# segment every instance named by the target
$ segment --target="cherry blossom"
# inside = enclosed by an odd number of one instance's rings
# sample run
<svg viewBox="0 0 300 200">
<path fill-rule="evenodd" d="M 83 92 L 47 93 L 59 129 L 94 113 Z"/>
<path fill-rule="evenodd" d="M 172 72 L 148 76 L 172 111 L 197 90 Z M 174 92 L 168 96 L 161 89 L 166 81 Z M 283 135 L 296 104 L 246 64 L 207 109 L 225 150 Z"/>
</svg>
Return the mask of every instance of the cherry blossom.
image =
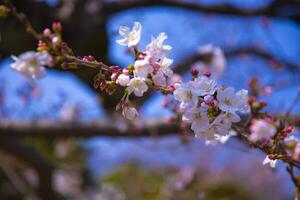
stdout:
<svg viewBox="0 0 300 200">
<path fill-rule="evenodd" d="M 152 37 L 152 39 L 151 43 L 146 46 L 146 52 L 150 57 L 150 63 L 154 64 L 158 62 L 163 59 L 166 55 L 168 53 L 171 51 L 172 47 L 168 45 L 164 45 L 163 43 L 167 38 L 167 37 L 166 33 L 163 32 L 159 34 L 157 38 Z"/>
<path fill-rule="evenodd" d="M 142 59 L 144 60 L 139 60 L 135 61 L 134 68 L 134 72 L 136 77 L 137 76 L 147 78 L 148 75 L 153 72 L 153 67 L 149 64 L 148 59 Z"/>
<path fill-rule="evenodd" d="M 148 90 L 148 87 L 145 81 L 146 81 L 145 78 L 139 77 L 135 77 L 131 79 L 128 85 L 128 91 L 130 95 L 133 92 L 136 96 L 140 97 L 144 95 L 143 94 Z"/>
<path fill-rule="evenodd" d="M 135 119 L 138 115 L 138 111 L 133 107 L 132 107 L 127 106 L 123 109 L 122 114 L 126 119 L 131 120 Z"/>
<path fill-rule="evenodd" d="M 219 104 L 220 109 L 225 112 L 229 112 L 233 113 L 237 111 L 241 111 L 245 112 L 248 111 L 248 107 L 247 98 L 248 92 L 245 90 L 241 90 L 236 93 L 235 92 L 234 88 L 230 87 L 227 88 L 218 90 L 217 97 Z"/>
<path fill-rule="evenodd" d="M 219 77 L 223 72 L 225 68 L 226 64 L 226 60 L 223 52 L 221 49 L 221 48 L 214 46 L 211 44 L 206 44 L 208 45 L 200 46 L 198 49 L 198 51 L 203 61 L 199 62 L 196 63 L 194 67 L 201 73 L 202 73 L 207 70 L 211 71 L 213 75 L 214 76 Z"/>
<path fill-rule="evenodd" d="M 203 76 L 196 78 L 195 81 L 197 89 L 197 94 L 200 96 L 209 95 L 213 95 L 215 92 L 217 88 L 216 87 L 217 84 L 216 81 L 205 76 Z"/>
<path fill-rule="evenodd" d="M 276 132 L 276 128 L 274 125 L 267 121 L 263 119 L 259 119 L 261 120 L 254 120 L 251 126 L 250 125 L 251 135 L 249 136 L 249 140 L 253 142 L 260 141 L 258 140 L 265 139 L 270 139 Z"/>
<path fill-rule="evenodd" d="M 119 75 L 116 81 L 116 83 L 122 86 L 127 86 L 129 84 L 130 78 L 128 75 L 122 74 L 120 75 Z"/>
<path fill-rule="evenodd" d="M 181 102 L 180 107 L 184 109 L 184 108 L 189 107 L 193 107 L 198 101 L 198 97 L 196 91 L 195 82 L 191 81 L 187 83 L 179 83 L 174 85 L 175 87 L 175 89 L 173 93 L 174 94 L 174 98 L 178 101 Z"/>
<path fill-rule="evenodd" d="M 168 83 L 171 79 L 173 75 L 173 71 L 170 69 L 170 65 L 172 65 L 173 61 L 172 59 L 169 59 L 165 57 L 166 58 L 163 58 L 160 65 L 159 64 L 159 68 L 153 76 L 152 74 L 152 78 L 155 85 L 159 86 L 166 87 Z"/>
<path fill-rule="evenodd" d="M 116 41 L 119 45 L 126 46 L 129 48 L 133 46 L 135 46 L 139 43 L 141 36 L 142 27 L 140 23 L 138 22 L 134 22 L 134 25 L 131 31 L 130 28 L 125 26 L 120 26 L 119 29 L 119 33 L 123 38 Z"/>
<path fill-rule="evenodd" d="M 183 121 L 189 122 L 192 124 L 191 127 L 191 128 L 196 134 L 207 130 L 209 126 L 209 120 L 205 112 L 200 108 L 192 108 L 188 110 L 183 114 L 183 118 L 182 116 Z"/>
<path fill-rule="evenodd" d="M 12 57 L 15 62 L 10 65 L 13 69 L 19 72 L 25 76 L 31 79 L 35 79 L 44 77 L 46 72 L 44 66 L 48 65 L 50 63 L 51 59 L 51 58 L 48 53 L 40 53 L 32 51 L 28 51 L 24 53 L 23 53 L 17 57 L 13 56 Z"/>
<path fill-rule="evenodd" d="M 269 164 L 269 165 L 271 168 L 275 168 L 277 163 L 277 162 L 276 158 L 275 160 L 270 159 L 269 156 L 265 156 L 267 157 L 263 160 L 262 164 L 264 165 Z"/>
</svg>

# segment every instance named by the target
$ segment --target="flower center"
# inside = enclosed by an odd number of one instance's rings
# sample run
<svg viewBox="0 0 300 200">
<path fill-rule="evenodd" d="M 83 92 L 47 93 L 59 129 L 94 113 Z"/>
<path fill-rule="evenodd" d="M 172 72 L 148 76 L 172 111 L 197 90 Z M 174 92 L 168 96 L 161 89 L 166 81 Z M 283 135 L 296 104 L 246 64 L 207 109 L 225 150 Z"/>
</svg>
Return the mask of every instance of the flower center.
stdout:
<svg viewBox="0 0 300 200">
<path fill-rule="evenodd" d="M 190 99 L 191 100 L 193 96 L 192 92 L 190 91 L 189 90 L 186 94 L 187 99 Z"/>
<path fill-rule="evenodd" d="M 38 60 L 36 58 L 32 58 L 28 60 L 28 63 L 31 67 L 35 68 L 38 64 Z"/>
<path fill-rule="evenodd" d="M 195 113 L 195 119 L 200 120 L 201 119 L 201 115 L 198 111 L 198 113 Z"/>
<path fill-rule="evenodd" d="M 229 100 L 231 99 L 226 98 L 224 101 L 224 105 L 225 104 L 229 106 L 233 105 L 231 104 L 233 103 Z"/>
</svg>

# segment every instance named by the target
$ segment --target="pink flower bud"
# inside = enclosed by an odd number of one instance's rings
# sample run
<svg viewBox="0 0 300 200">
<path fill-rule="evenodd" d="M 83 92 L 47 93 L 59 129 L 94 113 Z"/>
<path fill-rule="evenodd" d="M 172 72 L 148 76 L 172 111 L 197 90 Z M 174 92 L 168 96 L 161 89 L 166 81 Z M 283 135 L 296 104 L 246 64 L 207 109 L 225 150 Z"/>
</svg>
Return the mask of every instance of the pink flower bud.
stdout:
<svg viewBox="0 0 300 200">
<path fill-rule="evenodd" d="M 52 43 L 56 45 L 60 44 L 61 40 L 59 37 L 56 36 L 52 38 Z"/>
<path fill-rule="evenodd" d="M 88 56 L 84 56 L 82 60 L 87 62 L 91 62 L 95 61 L 95 58 L 91 55 L 86 55 Z"/>
<path fill-rule="evenodd" d="M 50 29 L 49 28 L 45 28 L 47 29 L 44 29 L 43 34 L 45 37 L 50 37 L 52 33 Z"/>
<path fill-rule="evenodd" d="M 128 75 L 129 75 L 129 71 L 128 68 L 126 68 L 122 70 L 123 74 Z"/>
<path fill-rule="evenodd" d="M 214 98 L 210 95 L 206 95 L 205 97 L 204 95 L 204 100 L 206 103 L 210 103 L 213 99 Z"/>
<path fill-rule="evenodd" d="M 198 76 L 199 72 L 196 68 L 192 68 L 191 71 L 192 76 L 195 78 Z"/>
<path fill-rule="evenodd" d="M 270 86 L 266 86 L 265 88 L 264 86 L 263 93 L 266 95 L 268 95 L 272 93 L 272 87 Z"/>
<path fill-rule="evenodd" d="M 205 76 L 209 78 L 211 76 L 211 72 L 208 70 L 207 70 L 202 74 Z"/>
<path fill-rule="evenodd" d="M 122 86 L 127 86 L 129 84 L 130 78 L 128 75 L 122 74 L 120 75 L 119 75 L 116 81 L 116 83 Z"/>
<path fill-rule="evenodd" d="M 122 114 L 126 119 L 131 120 L 135 119 L 138 115 L 138 111 L 133 107 L 125 107 L 123 110 Z"/>
<path fill-rule="evenodd" d="M 57 32 L 61 32 L 62 28 L 62 26 L 60 22 L 53 22 L 52 27 L 53 31 Z"/>
<path fill-rule="evenodd" d="M 174 85 L 168 85 L 167 88 L 168 92 L 174 92 L 175 88 Z"/>
</svg>

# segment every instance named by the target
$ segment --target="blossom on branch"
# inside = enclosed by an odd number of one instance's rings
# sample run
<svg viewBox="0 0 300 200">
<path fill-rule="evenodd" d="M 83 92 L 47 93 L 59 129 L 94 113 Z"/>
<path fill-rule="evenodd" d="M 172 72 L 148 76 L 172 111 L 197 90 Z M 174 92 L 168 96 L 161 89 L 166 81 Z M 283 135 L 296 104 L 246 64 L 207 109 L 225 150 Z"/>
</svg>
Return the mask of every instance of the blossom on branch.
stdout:
<svg viewBox="0 0 300 200">
<path fill-rule="evenodd" d="M 209 71 L 211 72 L 214 77 L 218 77 L 222 75 L 224 71 L 226 64 L 226 60 L 223 52 L 221 48 L 214 46 L 211 44 L 206 44 L 208 45 L 200 46 L 198 49 L 199 54 L 202 60 L 196 63 L 195 62 L 194 68 L 198 70 L 201 73 L 203 73 L 208 70 Z"/>
<path fill-rule="evenodd" d="M 145 78 L 137 77 L 135 77 L 131 79 L 128 85 L 128 88 L 127 88 L 130 95 L 132 92 L 137 96 L 139 97 L 143 96 L 143 95 L 148 89 L 148 87 L 145 81 Z"/>
<path fill-rule="evenodd" d="M 125 26 L 120 26 L 119 30 L 119 34 L 124 38 L 122 39 L 120 39 L 116 41 L 119 45 L 126 46 L 128 46 L 128 48 L 135 46 L 139 43 L 141 36 L 142 27 L 140 23 L 138 22 L 134 22 L 134 25 L 131 31 L 130 28 Z"/>
<path fill-rule="evenodd" d="M 17 57 L 16 56 L 12 56 L 12 57 L 14 61 L 10 66 L 15 70 L 19 72 L 25 76 L 31 79 L 41 78 L 45 76 L 45 70 L 44 66 L 49 65 L 51 61 L 51 57 L 48 53 L 31 51 L 26 51 L 28 52 L 23 53 Z"/>
<path fill-rule="evenodd" d="M 126 119 L 131 120 L 135 119 L 138 115 L 138 111 L 133 107 L 125 106 L 127 107 L 123 108 L 122 114 Z"/>
<path fill-rule="evenodd" d="M 266 120 L 262 119 L 258 120 L 253 120 L 252 124 L 250 127 L 250 129 L 251 133 L 248 139 L 253 142 L 256 142 L 263 139 L 269 139 L 273 136 L 275 135 L 276 131 L 276 127 L 270 122 Z"/>
<path fill-rule="evenodd" d="M 277 163 L 277 162 L 276 158 L 275 160 L 269 158 L 268 154 L 265 159 L 264 159 L 262 164 L 265 165 L 270 164 L 268 165 L 272 168 L 275 168 Z"/>
</svg>

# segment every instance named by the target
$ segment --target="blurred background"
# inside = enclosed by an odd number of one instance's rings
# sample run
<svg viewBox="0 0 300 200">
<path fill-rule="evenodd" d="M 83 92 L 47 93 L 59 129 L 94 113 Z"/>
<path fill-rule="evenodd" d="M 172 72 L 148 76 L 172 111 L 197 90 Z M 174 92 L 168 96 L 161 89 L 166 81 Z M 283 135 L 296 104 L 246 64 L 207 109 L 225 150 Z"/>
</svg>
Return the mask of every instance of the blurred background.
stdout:
<svg viewBox="0 0 300 200">
<path fill-rule="evenodd" d="M 264 155 L 243 145 L 233 138 L 226 145 L 206 146 L 203 141 L 175 132 L 167 135 L 157 132 L 147 137 L 138 137 L 133 133 L 125 132 L 132 125 L 114 112 L 115 106 L 120 99 L 121 93 L 109 96 L 96 90 L 92 87 L 95 71 L 83 68 L 71 71 L 62 71 L 58 67 L 47 70 L 47 76 L 34 85 L 9 67 L 12 55 L 17 55 L 25 51 L 36 49 L 36 41 L 26 33 L 22 25 L 13 17 L 0 20 L 0 157 L 0 199 L 17 199 L 134 200 L 253 200 L 271 199 L 276 200 L 293 199 L 293 186 L 281 162 L 275 170 L 262 165 Z M 127 0 L 16 0 L 12 1 L 18 9 L 26 14 L 38 32 L 51 25 L 53 21 L 61 21 L 63 26 L 63 38 L 73 49 L 76 55 L 91 55 L 105 63 L 126 67 L 134 60 L 127 48 L 117 45 L 115 41 L 120 38 L 117 33 L 119 25 L 132 26 L 134 21 L 140 21 L 143 27 L 142 38 L 138 48 L 143 49 L 150 41 L 151 35 L 156 36 L 161 32 L 165 32 L 169 35 L 166 43 L 174 48 L 169 58 L 175 59 L 173 69 L 189 79 L 189 69 L 200 61 L 198 47 L 208 44 L 212 44 L 223 49 L 226 57 L 226 67 L 218 82 L 239 89 L 248 88 L 249 81 L 254 81 L 263 88 L 272 87 L 272 92 L 266 92 L 261 98 L 268 102 L 267 111 L 283 113 L 288 109 L 298 94 L 300 83 L 300 1 L 296 0 Z M 155 93 L 139 101 L 141 116 L 134 124 L 143 130 L 142 120 L 165 120 L 173 114 L 163 106 L 166 97 Z M 300 105 L 296 104 L 291 111 L 293 115 L 300 114 Z M 10 131 L 4 125 L 12 122 L 16 125 Z M 100 126 L 106 123 L 116 129 L 109 130 Z M 99 122 L 99 126 L 88 128 L 90 122 Z M 119 133 L 118 138 L 113 135 L 114 130 Z M 41 130 L 37 124 L 44 124 Z M 65 124 L 71 125 L 64 130 Z"/>
</svg>

